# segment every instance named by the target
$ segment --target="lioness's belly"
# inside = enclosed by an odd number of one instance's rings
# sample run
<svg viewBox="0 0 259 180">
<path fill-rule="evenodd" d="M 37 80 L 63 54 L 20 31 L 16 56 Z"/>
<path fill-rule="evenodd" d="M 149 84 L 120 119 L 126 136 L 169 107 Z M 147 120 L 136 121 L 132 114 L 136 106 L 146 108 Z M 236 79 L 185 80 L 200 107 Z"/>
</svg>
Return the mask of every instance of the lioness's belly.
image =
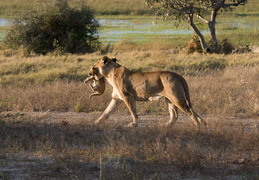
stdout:
<svg viewBox="0 0 259 180">
<path fill-rule="evenodd" d="M 135 99 L 137 101 L 156 101 L 163 97 L 163 96 L 158 95 L 154 95 L 152 96 L 144 96 L 146 97 L 142 96 L 143 97 L 139 96 L 136 96 Z"/>
<path fill-rule="evenodd" d="M 138 101 L 157 100 L 156 99 L 161 96 L 160 93 L 162 90 L 162 88 L 155 87 L 151 87 L 147 85 L 148 86 L 144 86 L 135 88 L 135 99 Z"/>
<path fill-rule="evenodd" d="M 156 75 L 157 76 L 153 77 L 152 78 L 147 75 L 147 73 L 142 73 L 142 72 L 140 73 L 135 73 L 131 75 L 131 81 L 133 88 L 135 92 L 135 99 L 138 101 L 144 101 L 152 99 L 152 100 L 156 99 L 154 97 L 160 96 L 160 94 L 163 90 L 163 86 L 160 79 L 159 75 L 155 73 Z"/>
</svg>

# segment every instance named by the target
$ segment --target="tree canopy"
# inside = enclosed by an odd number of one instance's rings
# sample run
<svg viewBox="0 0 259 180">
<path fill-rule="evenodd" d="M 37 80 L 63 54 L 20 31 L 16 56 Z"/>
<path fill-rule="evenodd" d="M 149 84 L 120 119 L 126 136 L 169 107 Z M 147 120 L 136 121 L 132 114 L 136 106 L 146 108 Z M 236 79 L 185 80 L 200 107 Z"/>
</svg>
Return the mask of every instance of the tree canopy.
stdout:
<svg viewBox="0 0 259 180">
<path fill-rule="evenodd" d="M 227 11 L 231 11 L 235 7 L 241 5 L 245 5 L 249 0 L 146 0 L 147 5 L 151 8 L 154 9 L 156 14 L 163 14 L 163 20 L 167 20 L 171 18 L 179 22 L 183 20 L 187 22 L 197 35 L 198 36 L 203 50 L 206 52 L 216 51 L 217 49 L 218 43 L 216 35 L 216 21 L 217 15 L 220 10 Z M 197 26 L 195 21 L 199 20 L 207 24 L 210 34 L 210 41 L 209 46 L 206 42 L 199 28 Z"/>
</svg>

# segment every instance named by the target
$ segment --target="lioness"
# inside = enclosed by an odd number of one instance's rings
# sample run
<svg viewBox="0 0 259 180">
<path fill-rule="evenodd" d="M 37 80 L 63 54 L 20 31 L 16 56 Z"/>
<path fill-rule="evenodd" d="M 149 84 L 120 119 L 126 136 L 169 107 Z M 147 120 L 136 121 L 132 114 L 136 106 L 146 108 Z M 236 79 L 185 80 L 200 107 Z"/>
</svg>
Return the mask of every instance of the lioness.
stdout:
<svg viewBox="0 0 259 180">
<path fill-rule="evenodd" d="M 178 108 L 190 116 L 193 121 L 198 128 L 201 123 L 206 126 L 206 121 L 201 118 L 193 111 L 192 106 L 190 100 L 189 92 L 187 84 L 183 77 L 175 73 L 167 71 L 147 72 L 133 72 L 117 63 L 116 62 L 116 58 L 111 59 L 105 56 L 96 62 L 92 67 L 89 73 L 90 77 L 88 78 L 93 78 L 97 81 L 101 81 L 105 78 L 108 82 L 113 88 L 112 99 L 110 103 L 103 113 L 95 122 L 98 123 L 108 118 L 112 111 L 118 106 L 120 101 L 124 101 L 130 112 L 133 119 L 133 122 L 128 125 L 138 127 L 138 119 L 136 107 L 136 101 L 156 100 L 160 97 L 165 97 L 166 101 L 168 105 L 170 117 L 169 121 L 166 125 L 173 125 L 178 118 Z"/>
</svg>

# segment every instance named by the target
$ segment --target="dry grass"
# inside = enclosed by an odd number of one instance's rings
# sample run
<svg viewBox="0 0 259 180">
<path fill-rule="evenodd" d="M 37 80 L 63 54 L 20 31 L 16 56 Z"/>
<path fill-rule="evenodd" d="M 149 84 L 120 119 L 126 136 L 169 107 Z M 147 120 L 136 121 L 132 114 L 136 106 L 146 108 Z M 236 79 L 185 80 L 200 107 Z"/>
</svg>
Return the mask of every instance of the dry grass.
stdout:
<svg viewBox="0 0 259 180">
<path fill-rule="evenodd" d="M 104 126 L 94 126 L 89 120 L 93 118 L 84 114 L 80 115 L 72 114 L 68 114 L 61 116 L 61 114 L 36 114 L 6 113 L 1 115 L 1 122 L 6 122 L 0 126 L 1 155 L 0 160 L 0 177 L 6 179 L 12 179 L 14 176 L 32 179 L 43 178 L 43 179 L 54 178 L 91 179 L 158 179 L 207 178 L 258 178 L 259 162 L 258 148 L 259 144 L 258 122 L 257 129 L 249 125 L 250 121 L 238 120 L 210 119 L 210 126 L 206 131 L 205 129 L 198 133 L 194 132 L 194 127 L 188 125 L 189 123 L 181 120 L 173 128 L 165 128 L 159 125 L 148 125 L 149 120 L 143 121 L 144 125 L 138 128 L 126 128 L 120 125 L 122 120 L 118 120 L 116 124 L 108 123 Z M 19 170 L 14 170 L 13 163 L 24 162 L 24 167 L 20 169 L 23 173 L 19 174 Z"/>
<path fill-rule="evenodd" d="M 191 93 L 191 97 L 195 108 L 198 112 L 208 115 L 225 116 L 233 116 L 241 113 L 249 116 L 253 116 L 253 109 L 255 102 L 258 97 L 258 80 L 259 74 L 257 54 L 247 53 L 248 54 L 216 55 L 210 55 L 194 54 L 190 55 L 182 54 L 174 54 L 169 50 L 162 49 L 158 50 L 146 50 L 138 51 L 134 49 L 125 52 L 120 51 L 117 55 L 119 63 L 133 70 L 153 71 L 160 70 L 168 70 L 176 72 L 184 76 L 189 84 Z M 78 111 L 76 112 L 102 111 L 108 103 L 110 96 L 111 88 L 107 89 L 104 96 L 88 99 L 90 88 L 82 83 L 87 76 L 87 73 L 91 65 L 103 55 L 99 53 L 79 56 L 74 55 L 62 56 L 49 56 L 31 57 L 23 58 L 18 55 L 14 55 L 9 57 L 2 55 L 1 60 L 0 75 L 1 73 L 0 90 L 1 94 L 0 101 L 0 110 L 25 111 Z M 140 103 L 140 112 L 146 113 L 148 112 L 167 113 L 164 102 L 154 103 Z M 108 55 L 113 57 L 113 54 Z"/>
<path fill-rule="evenodd" d="M 189 84 L 192 101 L 197 112 L 204 114 L 218 116 L 232 116 L 240 114 L 245 114 L 247 117 L 253 115 L 253 110 L 256 98 L 258 98 L 258 67 L 242 67 L 228 68 L 221 71 L 201 76 L 185 76 Z M 103 96 L 89 99 L 88 97 L 91 92 L 89 86 L 83 84 L 82 82 L 68 81 L 61 80 L 55 82 L 40 84 L 34 84 L 23 87 L 9 85 L 0 87 L 1 96 L 0 97 L 0 107 L 2 111 L 8 110 L 15 111 L 75 111 L 80 112 L 103 111 L 110 99 L 111 88 L 108 88 Z M 141 114 L 150 112 L 154 113 L 163 114 L 167 113 L 167 109 L 164 102 L 163 101 L 156 103 L 158 102 L 138 103 Z M 122 105 L 121 109 L 123 112 L 127 112 L 126 108 Z"/>
<path fill-rule="evenodd" d="M 255 101 L 259 94 L 258 89 L 258 83 L 259 71 L 258 67 L 250 67 L 238 66 L 240 67 L 226 68 L 225 70 L 208 75 L 200 77 L 188 77 L 189 86 L 191 87 L 191 94 L 194 100 L 194 104 L 198 111 L 207 114 L 213 114 L 216 116 L 228 116 L 240 114 L 246 114 L 252 115 Z"/>
</svg>

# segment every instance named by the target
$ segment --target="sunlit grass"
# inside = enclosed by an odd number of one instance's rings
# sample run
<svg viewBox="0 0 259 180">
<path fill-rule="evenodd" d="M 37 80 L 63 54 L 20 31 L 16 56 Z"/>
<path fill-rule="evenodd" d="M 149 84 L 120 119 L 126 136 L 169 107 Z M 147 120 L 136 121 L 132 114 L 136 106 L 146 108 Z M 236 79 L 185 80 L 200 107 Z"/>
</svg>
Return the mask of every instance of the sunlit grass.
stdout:
<svg viewBox="0 0 259 180">
<path fill-rule="evenodd" d="M 114 51 L 107 55 L 111 57 L 117 52 L 118 63 L 132 70 L 152 71 L 165 70 L 173 71 L 182 75 L 186 78 L 190 85 L 191 96 L 194 97 L 194 103 L 199 111 L 208 114 L 218 114 L 233 115 L 244 109 L 246 113 L 252 115 L 254 102 L 250 103 L 246 100 L 256 99 L 256 94 L 252 93 L 256 86 L 256 76 L 258 76 L 258 58 L 257 54 L 250 53 L 242 54 L 220 55 L 214 54 L 210 55 L 196 54 L 190 55 L 178 53 L 174 53 L 167 45 L 151 44 L 142 45 L 140 44 L 119 44 L 114 47 Z M 99 100 L 104 101 L 103 96 L 88 100 L 88 93 L 79 102 L 78 100 L 86 91 L 90 91 L 89 87 L 83 84 L 83 80 L 86 78 L 91 65 L 104 55 L 99 53 L 77 56 L 75 55 L 59 56 L 49 56 L 21 57 L 19 54 L 6 57 L 2 53 L 0 70 L 1 80 L 0 79 L 2 100 L 0 107 L 4 110 L 31 110 L 36 109 L 45 110 L 52 109 L 59 110 L 66 109 L 72 111 L 76 108 L 82 111 L 103 110 L 105 106 L 109 101 L 110 95 L 110 89 L 108 88 L 105 93 L 107 100 L 101 104 Z M 145 112 L 155 112 L 159 113 L 160 109 L 154 106 L 141 111 Z M 222 92 L 223 97 L 218 98 L 217 92 Z M 200 87 L 208 90 L 204 92 L 200 91 Z M 50 103 L 46 98 L 53 97 Z M 90 101 L 93 106 L 87 106 Z M 61 92 L 65 88 L 67 93 Z M 66 101 L 66 99 L 73 99 L 73 101 Z M 60 94 L 56 98 L 54 94 Z M 211 101 L 205 100 L 209 97 Z M 244 83 L 240 83 L 241 78 Z M 75 93 L 72 98 L 71 93 Z M 23 102 L 18 104 L 14 102 Z M 243 77 L 239 77 L 241 73 Z M 62 103 L 62 106 L 57 105 Z"/>
<path fill-rule="evenodd" d="M 159 43 L 149 44 L 132 44 L 124 42 L 115 46 L 113 51 L 120 53 L 117 55 L 120 62 L 125 66 L 133 70 L 170 70 L 177 71 L 180 73 L 194 73 L 200 71 L 207 71 L 240 65 L 244 66 L 249 65 L 258 65 L 258 60 L 256 54 L 232 55 L 224 57 L 223 55 L 216 55 L 206 56 L 195 54 L 197 55 L 187 55 L 173 54 L 169 51 L 162 53 L 166 49 L 170 48 L 170 45 L 158 44 Z M 3 85 L 12 83 L 25 84 L 33 79 L 32 82 L 36 83 L 48 82 L 65 79 L 78 81 L 82 81 L 87 75 L 88 70 L 95 60 L 99 59 L 102 55 L 101 54 L 76 56 L 77 55 L 61 56 L 39 56 L 26 58 L 22 58 L 18 55 L 9 57 L 5 57 L 6 50 L 2 51 L 1 65 L 0 69 L 1 79 L 0 83 Z M 138 51 L 138 49 L 142 49 L 144 51 Z M 123 53 L 122 51 L 127 51 Z"/>
</svg>

